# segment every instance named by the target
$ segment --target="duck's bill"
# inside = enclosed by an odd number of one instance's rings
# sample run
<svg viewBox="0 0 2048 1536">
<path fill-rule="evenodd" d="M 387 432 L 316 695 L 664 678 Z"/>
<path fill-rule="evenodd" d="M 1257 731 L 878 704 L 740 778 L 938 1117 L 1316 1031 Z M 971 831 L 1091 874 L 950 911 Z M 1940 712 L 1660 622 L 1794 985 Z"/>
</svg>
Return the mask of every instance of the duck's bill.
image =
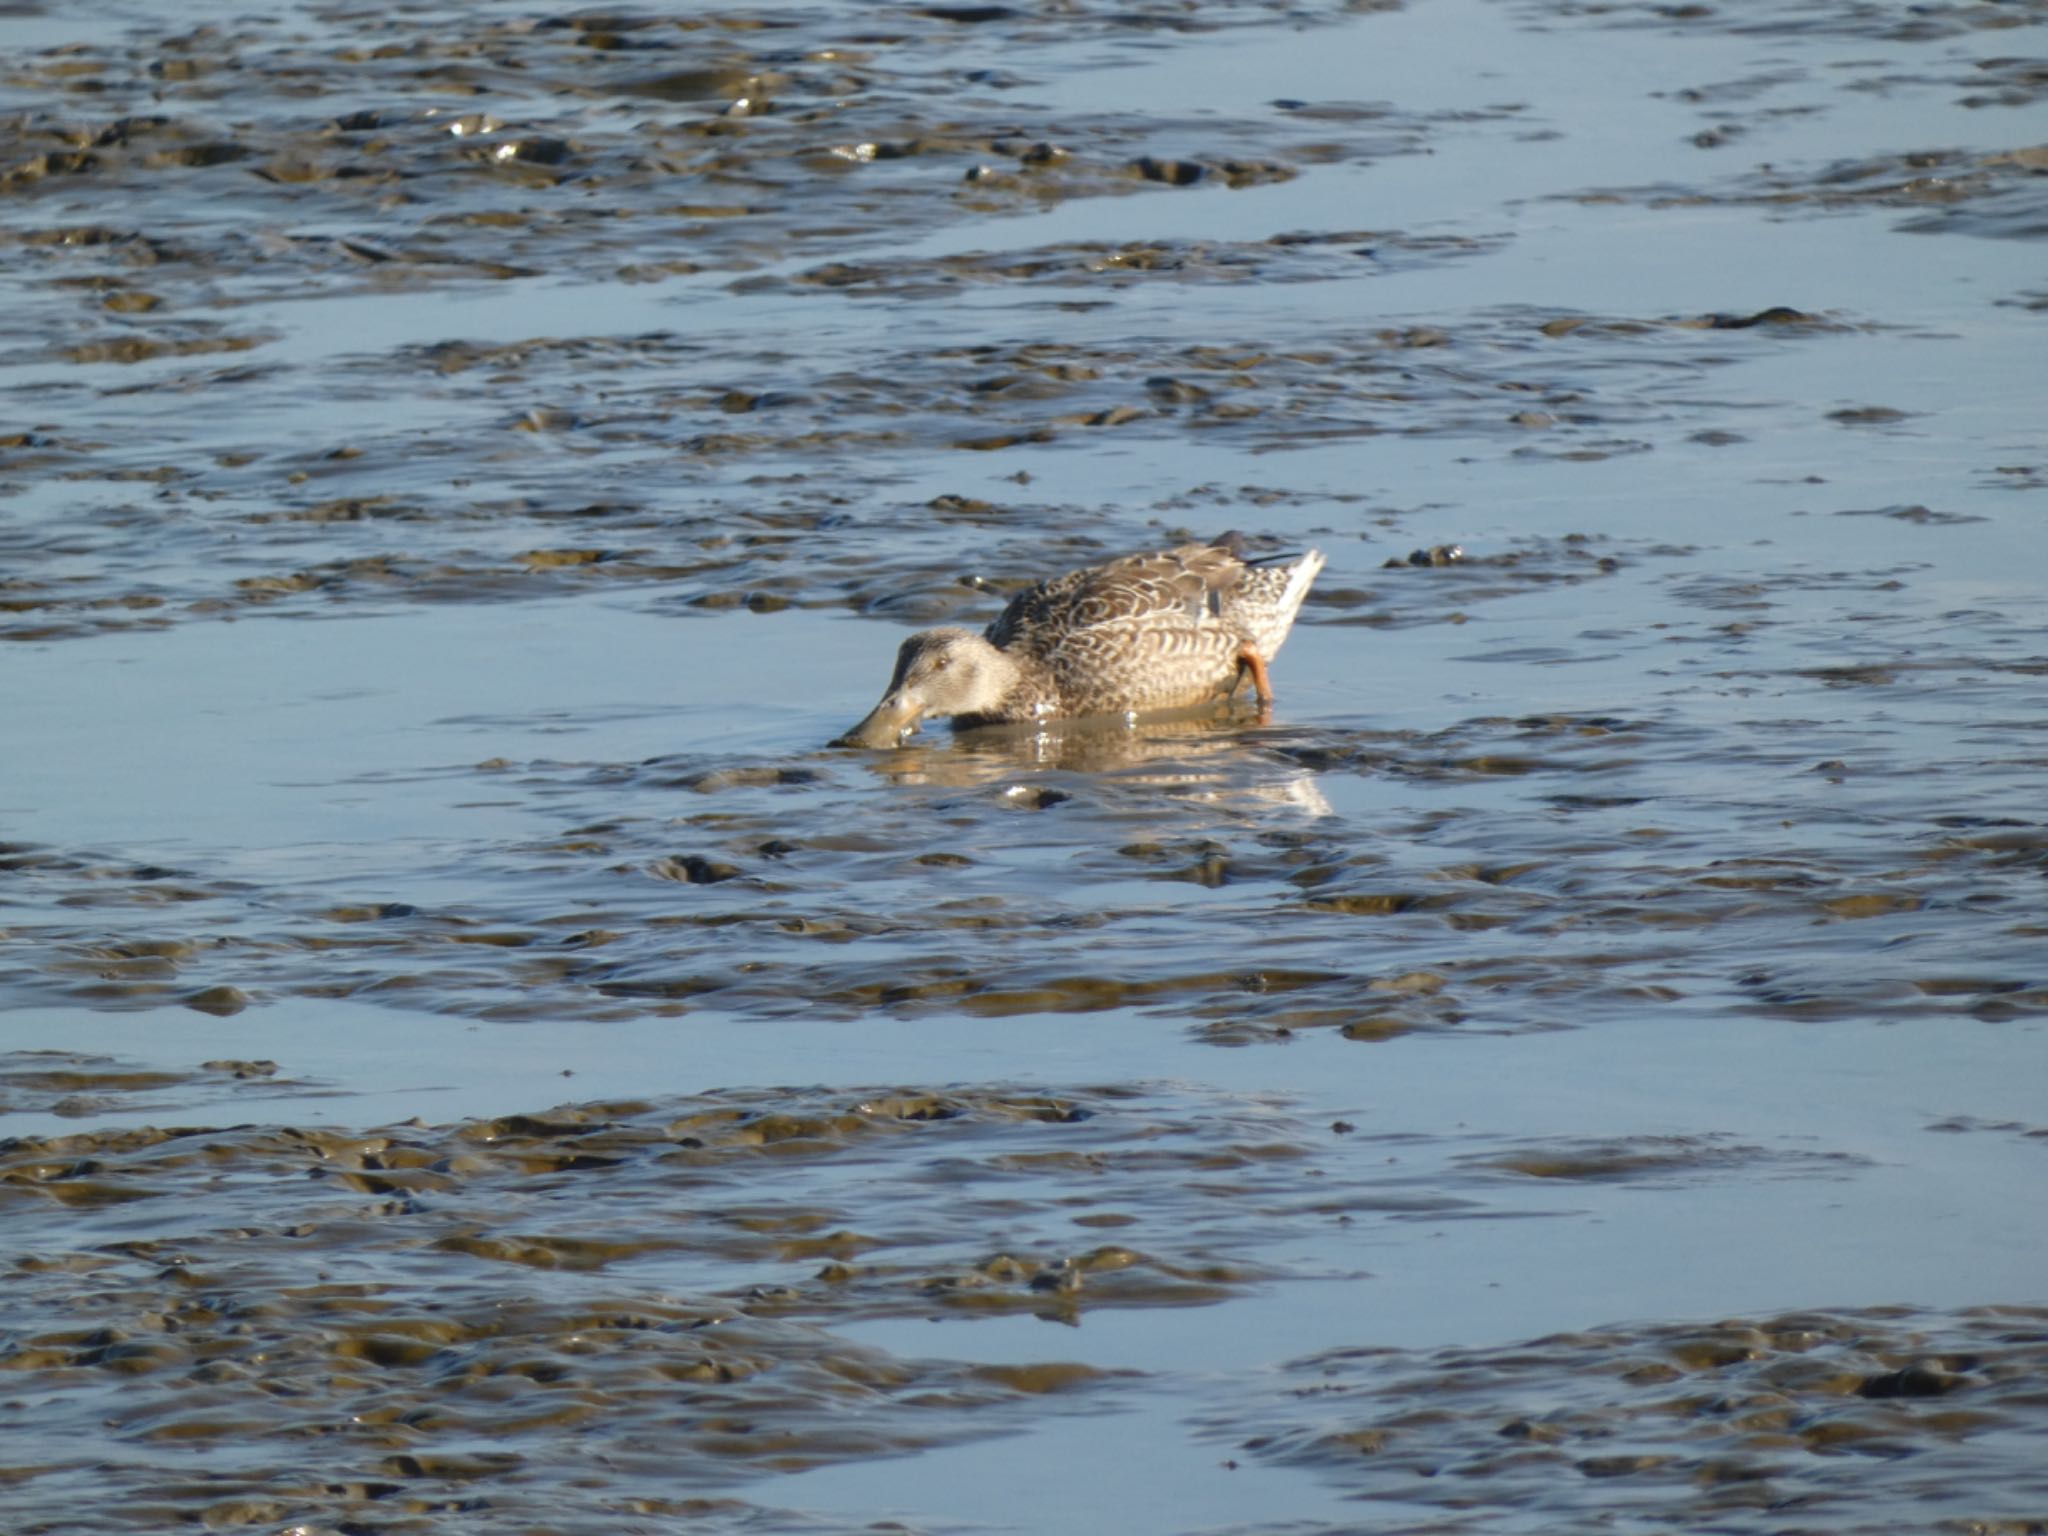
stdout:
<svg viewBox="0 0 2048 1536">
<path fill-rule="evenodd" d="M 831 742 L 831 746 L 878 749 L 895 748 L 917 728 L 922 709 L 915 699 L 898 690 L 885 696 L 872 712 L 856 726 Z"/>
</svg>

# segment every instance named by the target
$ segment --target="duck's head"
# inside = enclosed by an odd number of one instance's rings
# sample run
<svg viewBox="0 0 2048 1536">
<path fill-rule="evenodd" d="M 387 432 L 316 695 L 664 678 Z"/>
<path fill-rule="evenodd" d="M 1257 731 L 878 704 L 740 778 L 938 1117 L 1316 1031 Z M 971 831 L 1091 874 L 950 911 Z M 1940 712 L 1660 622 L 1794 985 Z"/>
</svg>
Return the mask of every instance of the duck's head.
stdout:
<svg viewBox="0 0 2048 1536">
<path fill-rule="evenodd" d="M 994 713 L 1016 678 L 1015 663 L 979 634 L 960 628 L 942 628 L 916 633 L 901 644 L 890 686 L 872 713 L 832 745 L 877 748 L 894 747 L 915 730 L 922 718 Z"/>
</svg>

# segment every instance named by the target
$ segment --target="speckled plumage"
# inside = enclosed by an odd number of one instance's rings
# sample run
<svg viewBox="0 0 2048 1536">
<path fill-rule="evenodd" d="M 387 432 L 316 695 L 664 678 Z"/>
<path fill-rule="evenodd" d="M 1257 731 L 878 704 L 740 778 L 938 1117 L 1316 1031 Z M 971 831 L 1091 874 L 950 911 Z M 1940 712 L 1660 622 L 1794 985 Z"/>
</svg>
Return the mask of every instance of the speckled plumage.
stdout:
<svg viewBox="0 0 2048 1536">
<path fill-rule="evenodd" d="M 892 746 L 927 716 L 951 717 L 956 727 L 1015 722 L 1052 717 L 1165 710 L 1198 705 L 1233 691 L 1247 669 L 1262 683 L 1264 666 L 1279 650 L 1325 557 L 1313 549 L 1289 561 L 1245 563 L 1234 535 L 1216 541 L 1130 556 L 1041 581 L 1017 594 L 981 636 L 957 627 L 922 632 L 903 642 L 888 692 L 867 719 L 841 739 L 846 745 Z"/>
</svg>

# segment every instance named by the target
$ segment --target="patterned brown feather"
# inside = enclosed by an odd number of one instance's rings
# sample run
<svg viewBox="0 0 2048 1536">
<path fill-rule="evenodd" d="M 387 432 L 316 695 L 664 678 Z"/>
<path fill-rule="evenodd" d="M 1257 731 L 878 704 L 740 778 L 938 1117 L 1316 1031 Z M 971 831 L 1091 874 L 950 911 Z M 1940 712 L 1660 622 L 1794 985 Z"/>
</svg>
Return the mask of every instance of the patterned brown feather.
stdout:
<svg viewBox="0 0 2048 1536">
<path fill-rule="evenodd" d="M 1235 534 L 1217 540 L 1121 558 L 1044 580 L 1017 593 L 981 636 L 959 628 L 924 631 L 903 642 L 889 689 L 870 716 L 839 740 L 849 746 L 893 746 L 928 716 L 949 717 L 960 727 L 1054 717 L 1167 710 L 1198 705 L 1232 691 L 1252 658 L 1255 682 L 1284 642 L 1324 557 L 1314 549 L 1287 560 L 1245 563 Z"/>
</svg>

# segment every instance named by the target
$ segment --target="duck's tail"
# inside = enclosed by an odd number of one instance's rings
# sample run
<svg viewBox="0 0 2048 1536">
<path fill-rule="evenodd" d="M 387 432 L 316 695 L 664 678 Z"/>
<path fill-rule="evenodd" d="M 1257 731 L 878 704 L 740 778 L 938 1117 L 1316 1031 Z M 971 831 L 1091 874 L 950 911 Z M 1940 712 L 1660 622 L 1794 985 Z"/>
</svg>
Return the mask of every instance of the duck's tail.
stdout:
<svg viewBox="0 0 2048 1536">
<path fill-rule="evenodd" d="M 1269 663 L 1285 641 L 1313 583 L 1327 561 L 1323 553 L 1313 548 L 1303 552 L 1252 563 L 1241 592 L 1253 641 Z"/>
</svg>

